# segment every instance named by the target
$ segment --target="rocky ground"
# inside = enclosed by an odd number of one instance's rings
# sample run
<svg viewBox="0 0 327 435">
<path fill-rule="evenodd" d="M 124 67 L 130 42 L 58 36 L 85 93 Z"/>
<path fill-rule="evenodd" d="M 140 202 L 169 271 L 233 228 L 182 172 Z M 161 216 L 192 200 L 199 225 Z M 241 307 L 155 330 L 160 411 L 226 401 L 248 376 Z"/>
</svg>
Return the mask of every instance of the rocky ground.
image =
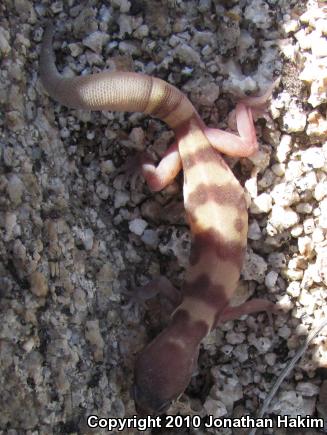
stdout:
<svg viewBox="0 0 327 435">
<path fill-rule="evenodd" d="M 258 95 L 278 76 L 282 78 L 270 105 L 269 114 L 257 122 L 260 151 L 249 159 L 226 159 L 246 188 L 250 208 L 248 253 L 236 299 L 238 303 L 255 295 L 278 303 L 282 310 L 279 316 L 261 314 L 226 323 L 206 338 L 201 349 L 198 371 L 182 398 L 170 408 L 169 414 L 226 416 L 255 415 L 275 380 L 306 337 L 327 315 L 327 146 L 326 95 L 327 79 L 327 11 L 322 1 L 246 0 L 223 1 L 205 0 L 180 1 L 122 0 L 81 2 L 5 0 L 0 4 L 0 296 L 0 434 L 39 434 L 102 433 L 101 429 L 90 431 L 85 422 L 90 413 L 105 417 L 131 417 L 136 413 L 130 394 L 135 356 L 164 326 L 169 316 L 164 298 L 155 297 L 144 305 L 131 303 L 131 290 L 161 273 L 180 288 L 188 259 L 191 241 L 182 206 L 182 176 L 161 193 L 152 194 L 141 178 L 128 179 L 118 171 L 128 157 L 147 148 L 158 160 L 174 136 L 161 122 L 139 114 L 85 112 L 64 108 L 49 98 L 39 82 L 38 61 L 44 27 L 49 20 L 56 24 L 55 46 L 59 68 L 68 76 L 104 70 L 131 70 L 154 75 L 172 83 L 188 95 L 207 125 L 227 129 L 227 116 L 243 93 Z M 327 327 L 314 341 L 269 406 L 268 414 L 306 415 L 327 417 Z M 189 430 L 184 433 L 231 434 L 231 429 Z M 261 433 L 287 434 L 287 429 L 273 429 Z M 248 433 L 247 429 L 234 429 L 235 435 Z M 311 435 L 319 432 L 300 430 Z"/>
</svg>

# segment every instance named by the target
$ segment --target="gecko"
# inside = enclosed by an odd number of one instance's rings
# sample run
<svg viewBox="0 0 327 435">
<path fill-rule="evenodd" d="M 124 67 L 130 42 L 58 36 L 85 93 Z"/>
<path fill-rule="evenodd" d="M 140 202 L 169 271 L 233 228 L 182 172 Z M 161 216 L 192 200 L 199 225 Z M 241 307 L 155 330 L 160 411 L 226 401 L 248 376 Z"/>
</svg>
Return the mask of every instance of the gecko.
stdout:
<svg viewBox="0 0 327 435">
<path fill-rule="evenodd" d="M 143 112 L 164 121 L 175 132 L 175 141 L 168 148 L 158 166 L 147 158 L 143 160 L 141 170 L 144 177 L 152 191 L 159 191 L 169 185 L 182 168 L 184 173 L 183 193 L 186 215 L 192 236 L 191 252 L 179 303 L 171 315 L 168 326 L 142 350 L 136 359 L 134 374 L 134 399 L 137 412 L 141 415 L 157 415 L 166 411 L 172 402 L 184 392 L 196 367 L 201 340 L 220 323 L 253 312 L 272 309 L 272 303 L 262 299 L 253 299 L 236 308 L 228 305 L 238 284 L 247 243 L 248 216 L 244 190 L 223 158 L 221 153 L 232 156 L 245 157 L 252 155 L 258 148 L 252 113 L 255 108 L 263 104 L 271 94 L 271 89 L 260 97 L 248 97 L 237 103 L 235 111 L 236 122 L 239 135 L 206 126 L 188 98 L 174 86 L 158 78 L 135 72 L 103 72 L 70 78 L 63 77 L 57 69 L 52 44 L 54 29 L 50 24 L 46 29 L 43 38 L 40 57 L 40 76 L 42 84 L 50 96 L 62 105 L 75 109 Z"/>
</svg>

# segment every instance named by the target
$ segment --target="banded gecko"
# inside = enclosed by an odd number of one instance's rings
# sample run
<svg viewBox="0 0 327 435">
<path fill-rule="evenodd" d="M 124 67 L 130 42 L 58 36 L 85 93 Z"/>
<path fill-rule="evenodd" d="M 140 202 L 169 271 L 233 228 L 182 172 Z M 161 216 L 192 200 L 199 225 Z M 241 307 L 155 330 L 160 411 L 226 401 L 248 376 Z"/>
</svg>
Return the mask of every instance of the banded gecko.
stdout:
<svg viewBox="0 0 327 435">
<path fill-rule="evenodd" d="M 229 302 L 237 286 L 247 242 L 248 216 L 243 189 L 222 157 L 219 152 L 234 156 L 249 156 L 258 149 L 251 109 L 265 102 L 272 91 L 261 97 L 248 98 L 237 104 L 235 112 L 239 136 L 205 126 L 193 105 L 183 93 L 163 80 L 135 72 L 105 72 L 65 79 L 57 70 L 52 45 L 53 27 L 49 26 L 45 32 L 40 55 L 40 76 L 44 87 L 52 98 L 66 106 L 77 109 L 143 112 L 163 120 L 175 131 L 176 140 L 168 149 L 157 167 L 149 159 L 142 163 L 142 172 L 150 188 L 154 191 L 159 191 L 169 184 L 183 167 L 184 183 L 183 189 L 185 208 L 192 235 L 192 243 L 189 266 L 182 291 L 182 300 L 173 313 L 169 325 L 138 355 L 135 367 L 134 397 L 137 411 L 142 415 L 163 413 L 172 401 L 183 393 L 189 382 L 196 365 L 201 341 L 219 323 L 243 314 L 271 308 L 271 303 L 264 300 L 252 300 L 238 307 L 229 307 Z"/>
</svg>

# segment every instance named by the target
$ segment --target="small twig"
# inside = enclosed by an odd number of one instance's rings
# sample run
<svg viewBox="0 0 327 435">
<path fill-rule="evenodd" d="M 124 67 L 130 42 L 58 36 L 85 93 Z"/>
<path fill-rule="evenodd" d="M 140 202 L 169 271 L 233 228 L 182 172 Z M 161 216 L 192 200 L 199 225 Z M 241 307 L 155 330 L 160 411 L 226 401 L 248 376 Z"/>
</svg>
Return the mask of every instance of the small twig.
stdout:
<svg viewBox="0 0 327 435">
<path fill-rule="evenodd" d="M 307 337 L 305 341 L 301 347 L 297 352 L 290 362 L 281 373 L 265 399 L 260 410 L 257 415 L 257 418 L 262 418 L 266 412 L 273 398 L 277 392 L 280 386 L 284 380 L 289 374 L 292 370 L 298 361 L 303 355 L 311 342 L 327 324 L 327 319 L 324 319 L 316 329 Z M 256 431 L 256 428 L 253 428 L 248 435 L 255 435 Z"/>
</svg>

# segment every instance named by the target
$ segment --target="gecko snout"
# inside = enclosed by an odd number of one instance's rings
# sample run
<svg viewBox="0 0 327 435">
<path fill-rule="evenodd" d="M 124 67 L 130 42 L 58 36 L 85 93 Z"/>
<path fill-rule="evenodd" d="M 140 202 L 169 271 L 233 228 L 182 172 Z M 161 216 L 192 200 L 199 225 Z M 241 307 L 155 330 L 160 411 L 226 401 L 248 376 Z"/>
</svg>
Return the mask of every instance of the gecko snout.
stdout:
<svg viewBox="0 0 327 435">
<path fill-rule="evenodd" d="M 135 408 L 139 416 L 143 417 L 149 415 L 159 415 L 164 413 L 169 407 L 172 401 L 163 399 L 157 397 L 153 397 L 145 392 L 140 386 L 134 385 L 133 390 L 133 396 L 135 403 Z"/>
<path fill-rule="evenodd" d="M 172 401 L 176 399 L 186 387 L 189 378 L 183 382 L 182 388 L 177 380 L 181 379 L 178 375 L 176 379 L 176 372 L 172 371 L 170 367 L 169 361 L 163 361 L 166 357 L 161 356 L 161 362 L 157 358 L 151 351 L 154 347 L 146 347 L 137 359 L 135 367 L 133 393 L 136 411 L 140 416 L 153 415 L 159 415 L 165 412 L 169 407 Z M 161 354 L 157 354 L 159 358 Z M 182 376 L 184 375 L 180 372 Z"/>
</svg>

